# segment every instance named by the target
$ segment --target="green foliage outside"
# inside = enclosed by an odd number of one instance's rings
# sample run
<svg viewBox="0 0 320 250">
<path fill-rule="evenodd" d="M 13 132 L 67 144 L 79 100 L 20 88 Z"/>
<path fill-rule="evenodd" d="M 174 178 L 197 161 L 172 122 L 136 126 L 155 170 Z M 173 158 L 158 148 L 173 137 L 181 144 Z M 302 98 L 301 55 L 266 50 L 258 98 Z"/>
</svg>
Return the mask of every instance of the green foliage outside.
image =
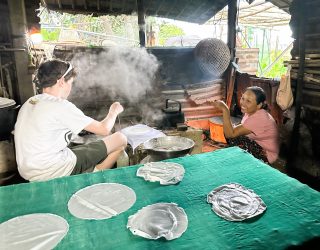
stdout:
<svg viewBox="0 0 320 250">
<path fill-rule="evenodd" d="M 114 16 L 105 16 L 95 17 L 91 15 L 84 15 L 80 14 L 74 15 L 66 13 L 62 13 L 51 11 L 49 12 L 45 9 L 40 9 L 41 32 L 45 41 L 57 41 L 59 38 L 61 28 L 68 29 L 72 29 L 77 31 L 81 40 L 89 45 L 99 45 L 104 40 L 113 40 L 116 42 L 125 42 L 127 38 L 131 42 L 139 40 L 137 16 L 128 16 L 124 15 Z"/>
<path fill-rule="evenodd" d="M 106 16 L 94 17 L 91 15 L 84 15 L 80 14 L 74 15 L 66 13 L 62 13 L 51 11 L 49 12 L 45 9 L 40 9 L 40 18 L 42 26 L 41 28 L 41 32 L 45 41 L 58 41 L 60 33 L 61 27 L 68 29 L 73 29 L 77 31 L 82 41 L 89 45 L 99 45 L 104 39 L 114 41 L 118 44 L 127 40 L 132 42 L 136 41 L 138 45 L 139 40 L 138 23 L 137 16 L 128 16 L 124 15 L 114 16 Z M 157 23 L 156 19 L 152 17 L 148 17 L 148 23 L 156 29 L 157 25 L 159 28 L 159 44 L 163 46 L 168 38 L 184 35 L 186 35 L 182 28 L 176 26 L 176 25 L 164 22 L 160 23 Z M 88 34 L 88 32 L 92 32 L 96 34 Z"/>
<path fill-rule="evenodd" d="M 41 30 L 42 37 L 43 35 L 43 40 L 46 41 L 58 41 L 59 36 L 60 32 L 61 31 L 57 29 L 51 30 L 50 28 L 50 30 L 43 28 Z"/>
<path fill-rule="evenodd" d="M 285 74 L 287 69 L 285 67 L 283 62 L 287 60 L 290 60 L 290 51 L 287 52 L 287 53 L 280 58 L 266 74 L 264 74 L 264 77 L 271 78 L 281 77 L 281 75 Z M 277 57 L 281 54 L 281 50 L 276 53 L 276 51 L 271 51 L 270 56 L 270 58 L 269 57 L 269 54 L 265 54 L 260 60 L 260 65 L 262 69 L 262 73 L 269 65 L 269 58 L 271 63 L 275 61 Z"/>
<path fill-rule="evenodd" d="M 163 46 L 165 44 L 166 40 L 172 37 L 184 35 L 185 33 L 182 28 L 176 26 L 172 24 L 164 23 L 163 22 L 160 26 L 159 39 L 159 44 Z"/>
<path fill-rule="evenodd" d="M 245 42 L 244 40 L 243 42 L 243 44 L 246 48 L 246 45 L 247 47 L 246 42 L 248 42 L 249 46 L 250 44 L 252 48 L 253 44 L 254 38 L 254 28 L 250 27 L 247 27 L 247 39 L 246 37 L 247 41 Z"/>
<path fill-rule="evenodd" d="M 262 75 L 262 74 L 268 67 L 271 64 L 279 57 L 282 52 L 281 50 L 276 50 L 277 45 L 273 44 L 267 44 L 271 41 L 267 37 L 272 35 L 271 30 L 265 29 L 261 29 L 253 27 L 247 26 L 242 36 L 240 36 L 242 48 L 259 48 L 259 65 L 257 75 L 269 78 L 277 78 L 286 73 L 286 68 L 283 63 L 285 61 L 291 59 L 290 53 L 290 49 L 274 64 L 270 70 Z M 262 33 L 262 31 L 264 36 L 257 36 Z M 256 38 L 259 37 L 260 39 Z"/>
</svg>

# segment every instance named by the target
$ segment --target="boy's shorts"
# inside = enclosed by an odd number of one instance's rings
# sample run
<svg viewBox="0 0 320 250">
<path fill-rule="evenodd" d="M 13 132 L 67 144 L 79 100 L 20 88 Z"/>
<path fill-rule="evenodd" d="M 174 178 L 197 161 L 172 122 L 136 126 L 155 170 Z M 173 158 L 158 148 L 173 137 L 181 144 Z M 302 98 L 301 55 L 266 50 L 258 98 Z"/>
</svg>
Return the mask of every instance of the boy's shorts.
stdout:
<svg viewBox="0 0 320 250">
<path fill-rule="evenodd" d="M 71 148 L 70 148 L 76 156 L 77 157 L 77 161 L 75 166 L 71 174 L 72 175 L 81 174 L 79 173 L 88 172 L 92 172 L 95 166 L 103 161 L 107 156 L 107 149 L 105 143 L 101 140 L 93 142 L 87 144 L 75 146 Z"/>
</svg>

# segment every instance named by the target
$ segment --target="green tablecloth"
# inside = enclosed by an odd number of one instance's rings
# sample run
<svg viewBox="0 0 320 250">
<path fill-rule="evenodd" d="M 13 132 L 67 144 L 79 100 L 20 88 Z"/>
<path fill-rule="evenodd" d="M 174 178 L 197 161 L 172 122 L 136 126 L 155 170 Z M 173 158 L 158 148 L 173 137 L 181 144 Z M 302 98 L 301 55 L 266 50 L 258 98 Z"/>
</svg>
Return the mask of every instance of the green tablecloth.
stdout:
<svg viewBox="0 0 320 250">
<path fill-rule="evenodd" d="M 138 166 L 134 166 L 88 174 L 66 177 L 44 182 L 22 184 L 0 187 L 0 223 L 17 216 L 33 213 L 52 213 L 61 216 L 67 220 L 70 226 L 68 234 L 58 245 L 57 249 L 175 249 L 259 249 L 283 249 L 291 245 L 297 245 L 320 235 L 320 193 L 268 166 L 238 148 L 234 147 L 203 154 L 168 160 L 184 165 L 186 172 L 184 178 L 180 184 L 168 186 L 162 186 L 158 183 L 150 183 L 141 178 L 135 176 Z M 72 194 L 81 189 L 94 183 L 115 182 L 129 186 L 136 192 L 137 201 L 129 210 L 111 219 L 95 221 L 78 219 L 71 215 L 67 208 L 67 203 Z M 187 231 L 179 238 L 172 241 L 160 240 L 149 240 L 133 235 L 126 227 L 128 217 L 143 207 L 158 202 L 174 202 L 184 209 L 188 217 L 189 223 Z M 229 222 L 217 216 L 206 202 L 206 196 L 213 189 L 219 186 L 231 182 L 236 182 L 256 192 L 263 200 L 267 206 L 265 213 L 260 217 L 242 222 Z"/>
</svg>

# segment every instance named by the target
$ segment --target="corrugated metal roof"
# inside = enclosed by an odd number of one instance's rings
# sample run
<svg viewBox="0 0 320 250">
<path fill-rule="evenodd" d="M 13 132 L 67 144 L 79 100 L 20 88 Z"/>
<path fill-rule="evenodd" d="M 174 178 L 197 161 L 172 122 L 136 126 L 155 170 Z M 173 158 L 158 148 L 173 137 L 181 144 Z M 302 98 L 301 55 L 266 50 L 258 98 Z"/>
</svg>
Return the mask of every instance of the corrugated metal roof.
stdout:
<svg viewBox="0 0 320 250">
<path fill-rule="evenodd" d="M 263 27 L 269 28 L 271 27 L 288 25 L 291 17 L 289 13 L 287 13 L 289 10 L 289 3 L 285 5 L 284 1 L 288 2 L 292 0 L 272 0 L 268 1 L 262 0 L 257 0 L 250 4 L 245 1 L 246 0 L 241 0 L 239 7 L 238 23 L 240 26 Z M 224 9 L 215 15 L 215 17 L 208 22 L 211 23 L 216 23 L 218 19 L 220 22 L 226 24 L 228 19 L 228 9 L 227 5 Z"/>
<path fill-rule="evenodd" d="M 288 13 L 289 13 L 289 8 L 291 4 L 291 2 L 294 0 L 265 0 L 270 2 L 272 3 L 276 6 Z"/>
<path fill-rule="evenodd" d="M 161 0 L 163 1 L 155 0 L 144 1 L 144 9 L 147 16 L 155 16 L 201 24 L 207 21 L 228 4 L 228 0 Z M 49 9 L 59 11 L 71 13 L 101 15 L 117 15 L 126 14 L 128 15 L 137 12 L 137 0 L 81 0 L 83 1 L 75 0 L 41 0 L 41 3 Z"/>
</svg>

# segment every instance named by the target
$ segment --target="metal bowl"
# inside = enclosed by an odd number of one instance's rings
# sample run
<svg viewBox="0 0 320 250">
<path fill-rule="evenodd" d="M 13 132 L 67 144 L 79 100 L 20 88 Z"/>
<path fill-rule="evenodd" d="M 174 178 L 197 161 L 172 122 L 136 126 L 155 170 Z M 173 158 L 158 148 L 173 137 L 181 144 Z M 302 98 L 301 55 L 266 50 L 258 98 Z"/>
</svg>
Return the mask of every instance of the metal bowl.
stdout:
<svg viewBox="0 0 320 250">
<path fill-rule="evenodd" d="M 184 156 L 190 153 L 193 148 L 195 144 L 193 140 L 190 139 L 185 137 L 175 136 L 166 136 L 164 137 L 154 138 L 149 140 L 144 143 L 143 144 L 144 149 L 146 149 L 148 154 L 155 160 L 161 160 L 179 157 Z"/>
</svg>

